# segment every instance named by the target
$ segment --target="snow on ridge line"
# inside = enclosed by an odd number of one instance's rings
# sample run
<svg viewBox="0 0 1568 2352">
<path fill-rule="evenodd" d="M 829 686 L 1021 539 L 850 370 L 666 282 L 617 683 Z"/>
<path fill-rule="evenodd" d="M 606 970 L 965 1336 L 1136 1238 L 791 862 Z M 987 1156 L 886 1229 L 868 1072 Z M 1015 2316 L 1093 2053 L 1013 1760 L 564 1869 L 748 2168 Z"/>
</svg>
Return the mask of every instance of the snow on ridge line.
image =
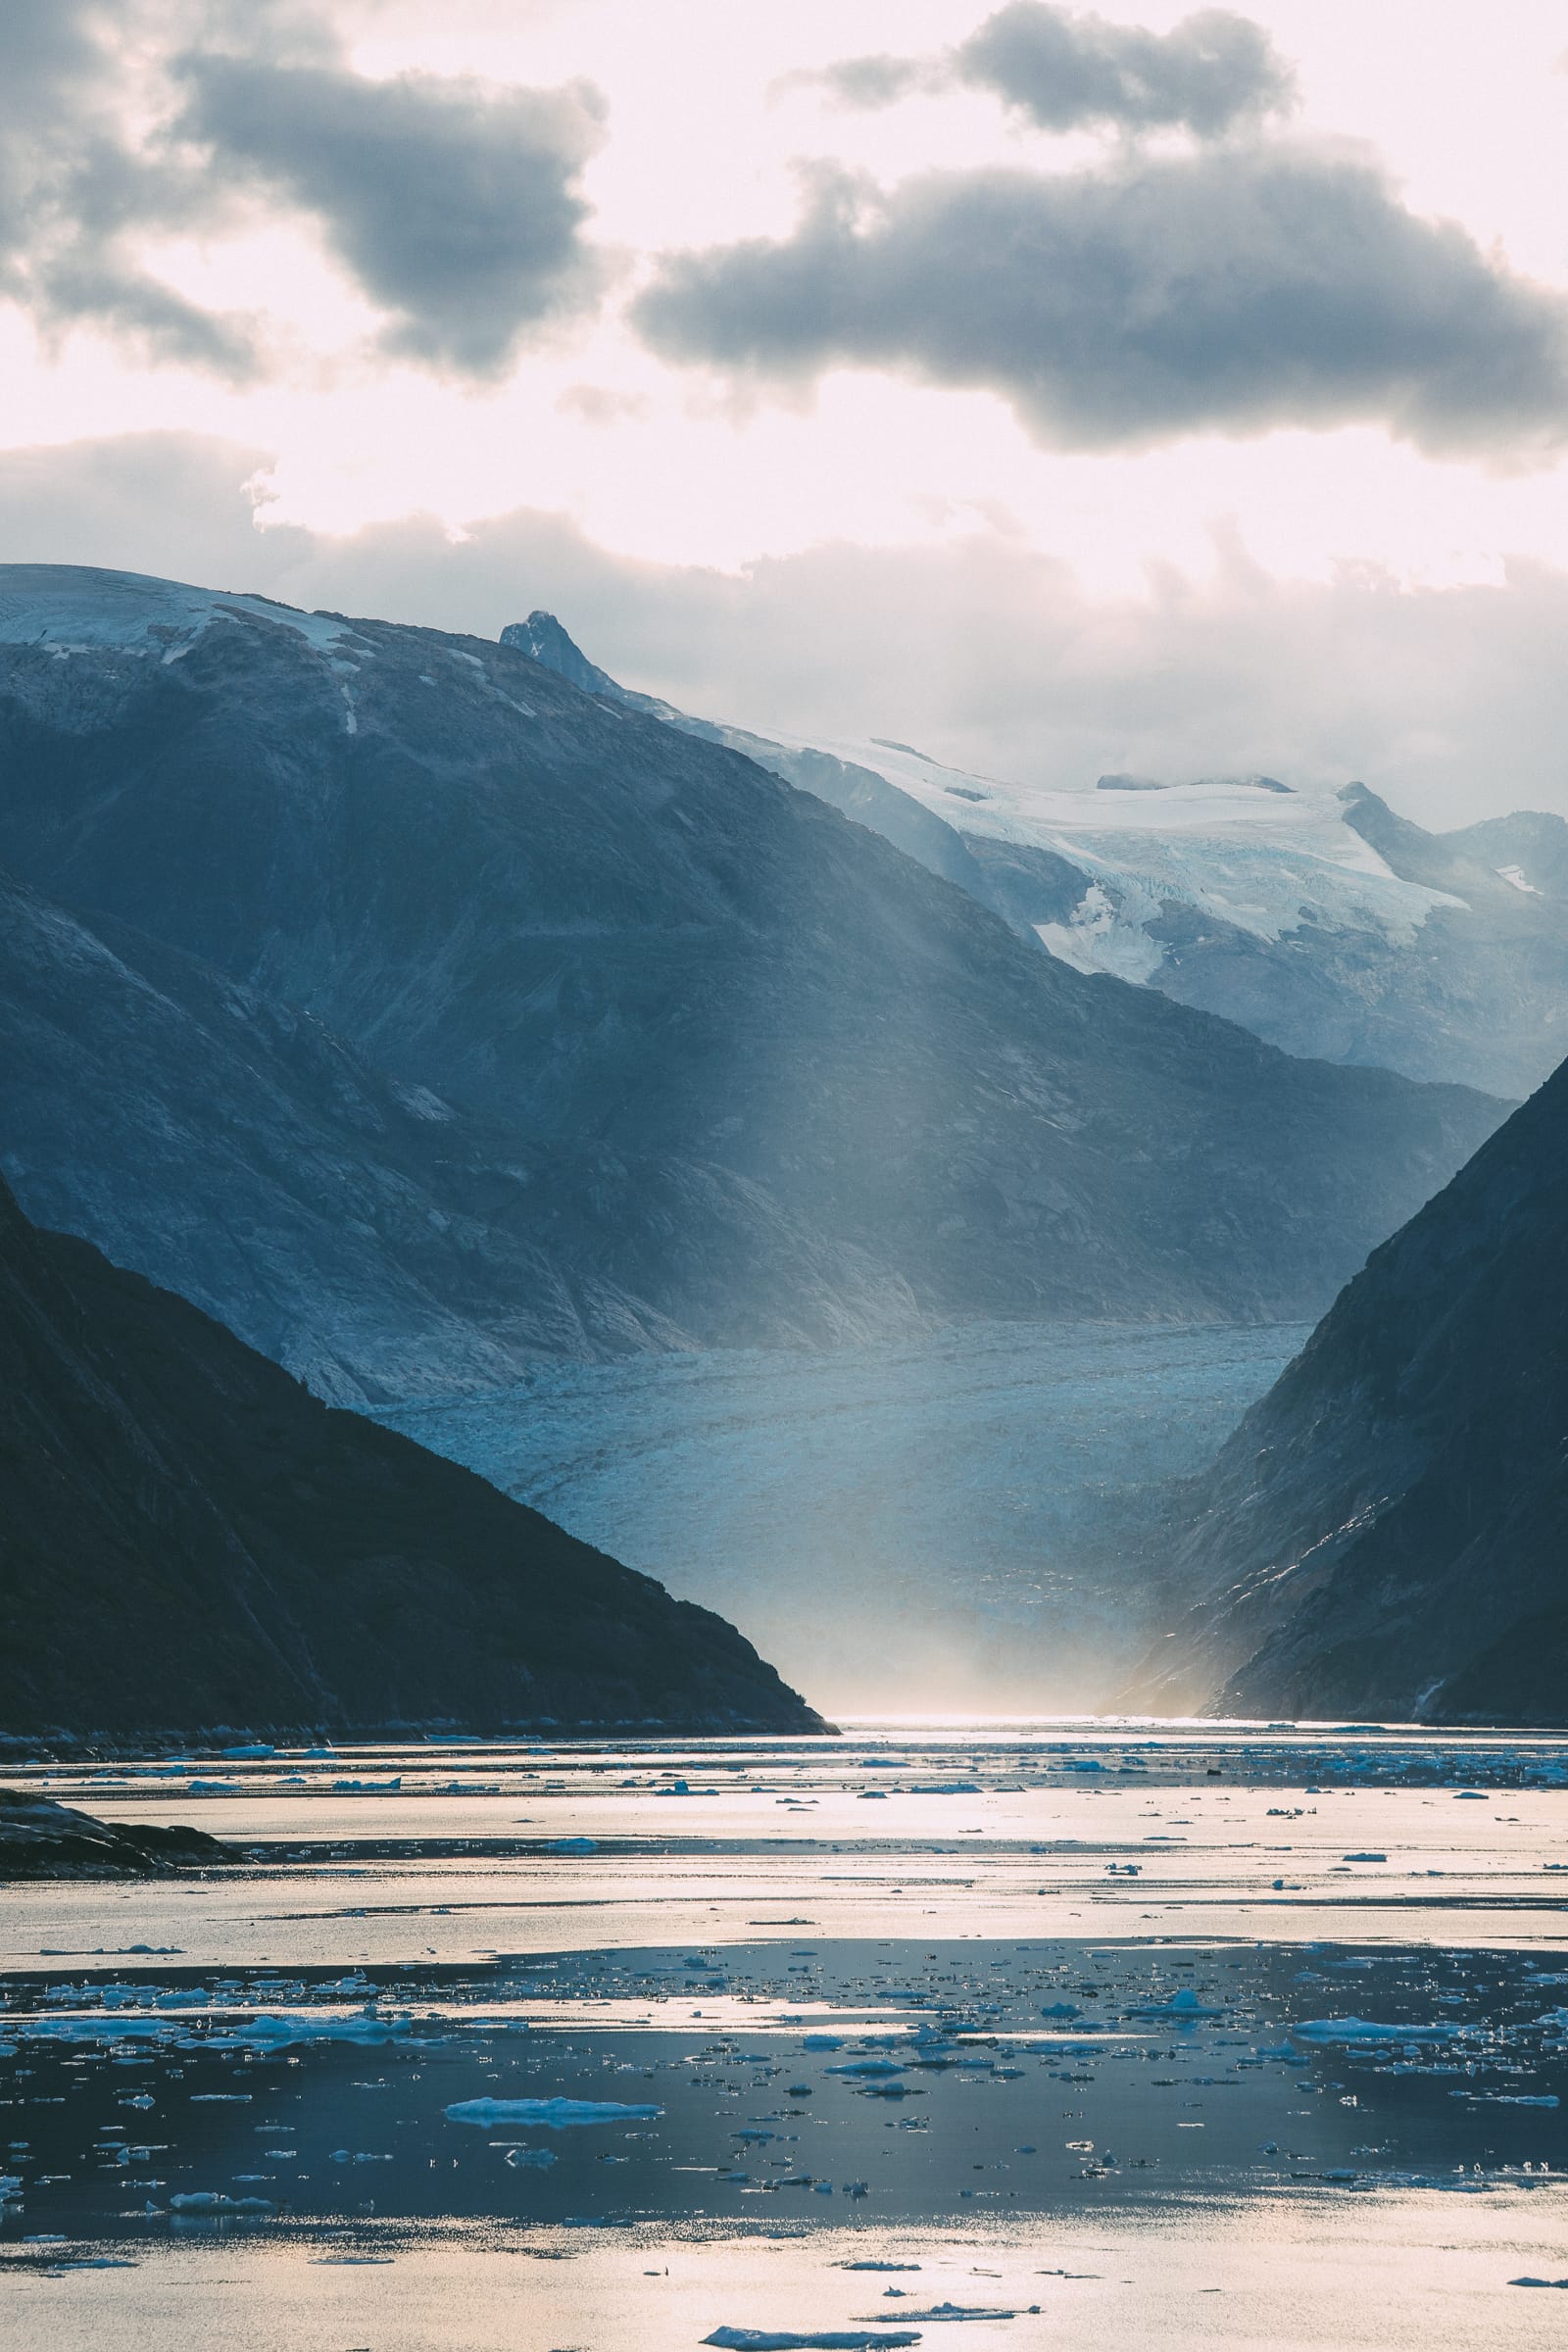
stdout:
<svg viewBox="0 0 1568 2352">
<path fill-rule="evenodd" d="M 305 612 L 259 595 L 207 589 L 143 574 L 66 565 L 0 564 L 0 642 L 36 645 L 61 653 L 107 650 L 157 652 L 166 662 L 177 659 L 215 620 L 259 621 L 292 629 L 318 651 L 329 651 L 354 634 L 350 622 L 322 613 Z"/>
<path fill-rule="evenodd" d="M 1299 927 L 1304 917 L 1338 930 L 1374 930 L 1407 946 L 1436 906 L 1463 905 L 1450 894 L 1402 880 L 1348 821 L 1338 786 L 1306 783 L 1282 791 L 1245 777 L 1204 778 L 1145 792 L 1071 791 L 1007 782 L 953 768 L 892 741 L 775 737 L 793 750 L 813 749 L 874 773 L 966 837 L 1048 851 L 1083 870 L 1090 887 L 1070 922 L 1042 927 L 1043 945 L 1074 965 L 1147 983 L 1164 958 L 1164 945 L 1146 931 L 1171 900 L 1201 908 L 1238 929 L 1270 942 Z"/>
</svg>

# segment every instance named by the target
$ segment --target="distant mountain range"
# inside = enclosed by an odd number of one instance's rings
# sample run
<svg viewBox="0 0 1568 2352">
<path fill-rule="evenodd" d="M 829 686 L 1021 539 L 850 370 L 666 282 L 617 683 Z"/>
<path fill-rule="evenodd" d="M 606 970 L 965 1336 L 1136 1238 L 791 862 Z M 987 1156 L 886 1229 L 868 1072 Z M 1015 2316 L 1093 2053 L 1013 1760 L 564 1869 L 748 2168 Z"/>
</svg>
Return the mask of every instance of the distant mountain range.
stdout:
<svg viewBox="0 0 1568 2352">
<path fill-rule="evenodd" d="M 799 754 L 799 791 L 737 751 L 557 671 L 537 649 L 317 613 L 123 574 L 52 566 L 0 566 L 0 858 L 9 868 L 0 1046 L 8 1060 L 3 1160 L 24 1208 L 99 1243 L 346 1400 L 495 1387 L 530 1357 L 685 1344 L 833 1344 L 978 1316 L 1228 1320 L 1310 1315 L 1490 1133 L 1503 1105 L 1475 1092 L 1291 1057 L 1230 1022 L 1046 955 L 965 882 L 978 849 L 885 777 L 850 777 L 851 823 L 820 795 L 825 755 Z M 928 870 L 950 840 L 955 871 Z"/>
<path fill-rule="evenodd" d="M 824 1727 L 729 1625 L 579 1542 L 465 1470 L 356 1415 L 332 1409 L 185 1301 L 113 1266 L 83 1242 L 35 1230 L 0 1185 L 0 1730 L 11 1738 L 144 1741 L 236 1730 L 365 1736 L 421 1728 L 493 1731 L 521 1728 L 798 1732 Z"/>
<path fill-rule="evenodd" d="M 1267 1396 L 1246 1418 L 1193 1496 L 1190 1525 L 1164 1565 L 1175 1632 L 1159 1645 L 1132 1698 L 1165 1713 L 1202 1705 L 1222 1713 L 1568 1724 L 1568 1064 L 1486 1144 L 1456 1179 L 1373 1256 Z"/>
<path fill-rule="evenodd" d="M 1093 792 L 1048 791 L 965 773 L 894 740 L 802 742 L 710 723 L 625 690 L 585 659 L 552 614 L 536 612 L 503 636 L 577 684 L 743 752 L 886 836 L 1080 971 L 1109 973 L 1243 1024 L 1288 1052 L 1522 1096 L 1568 1054 L 1568 822 L 1554 814 L 1520 812 L 1436 835 L 1400 817 L 1364 785 L 1294 787 L 1260 774 L 1170 784 L 1124 774 L 1103 775 Z"/>
</svg>

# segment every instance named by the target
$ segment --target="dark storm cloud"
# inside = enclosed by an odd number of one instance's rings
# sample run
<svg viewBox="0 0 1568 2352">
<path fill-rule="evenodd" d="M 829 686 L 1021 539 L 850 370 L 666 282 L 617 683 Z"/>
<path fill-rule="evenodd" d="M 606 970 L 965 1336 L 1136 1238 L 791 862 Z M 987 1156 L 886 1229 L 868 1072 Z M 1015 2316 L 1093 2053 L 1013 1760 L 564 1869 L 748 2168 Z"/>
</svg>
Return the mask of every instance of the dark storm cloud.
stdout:
<svg viewBox="0 0 1568 2352">
<path fill-rule="evenodd" d="M 1189 432 L 1375 421 L 1432 451 L 1527 451 L 1560 443 L 1568 417 L 1568 303 L 1488 258 L 1460 228 L 1412 216 L 1374 168 L 1348 156 L 1279 146 L 1212 151 L 1053 177 L 1004 170 L 925 175 L 883 195 L 841 180 L 822 183 L 795 234 L 670 256 L 633 313 L 648 343 L 669 360 L 710 364 L 738 376 L 798 383 L 839 364 L 891 368 L 938 385 L 990 388 L 1004 396 L 1039 441 L 1081 450 L 1149 444 Z"/>
<path fill-rule="evenodd" d="M 1133 132 L 1179 127 L 1208 139 L 1293 104 L 1295 76 L 1262 28 L 1250 20 L 1217 8 L 1199 12 L 1163 35 L 1050 5 L 1047 0 L 1011 0 L 956 49 L 931 59 L 874 55 L 850 59 L 795 79 L 820 87 L 842 106 L 875 111 L 911 94 L 962 84 L 987 89 L 1041 127 L 1055 131 L 1107 126 Z"/>
<path fill-rule="evenodd" d="M 1165 35 L 1047 5 L 1044 0 L 1010 0 L 955 52 L 955 71 L 966 82 L 987 87 L 1046 129 L 1066 130 L 1080 125 L 1110 124 L 1136 130 L 1180 126 L 1206 138 L 1287 106 L 1294 95 L 1294 75 L 1259 24 L 1224 10 L 1204 10 L 1183 21 Z"/>
<path fill-rule="evenodd" d="M 595 92 L 581 85 L 556 91 L 493 90 L 472 82 L 413 75 L 375 83 L 333 66 L 275 66 L 256 59 L 195 57 L 183 65 L 191 98 L 179 127 L 211 149 L 219 168 L 261 180 L 318 219 L 328 242 L 372 302 L 393 316 L 385 346 L 398 354 L 482 376 L 503 368 L 530 327 L 591 299 L 598 286 L 598 266 L 580 234 L 589 209 L 576 189 L 577 174 L 602 138 L 602 108 Z"/>
</svg>

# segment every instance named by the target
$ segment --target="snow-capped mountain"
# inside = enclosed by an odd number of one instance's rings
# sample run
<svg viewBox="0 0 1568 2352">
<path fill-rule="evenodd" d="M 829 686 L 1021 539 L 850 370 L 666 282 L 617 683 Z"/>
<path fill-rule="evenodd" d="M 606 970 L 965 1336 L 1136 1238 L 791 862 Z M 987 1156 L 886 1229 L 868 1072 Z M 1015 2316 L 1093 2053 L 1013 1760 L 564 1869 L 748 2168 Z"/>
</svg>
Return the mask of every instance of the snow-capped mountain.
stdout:
<svg viewBox="0 0 1568 2352">
<path fill-rule="evenodd" d="M 1091 792 L 1049 791 L 968 775 L 889 741 L 821 746 L 846 765 L 863 765 L 955 830 L 973 860 L 987 901 L 1079 971 L 1110 973 L 1242 1022 L 1286 1051 L 1469 1083 L 1508 1096 L 1530 1093 L 1568 1052 L 1568 823 L 1556 815 L 1524 811 L 1439 836 L 1400 818 L 1362 784 L 1290 786 L 1268 776 L 1219 777 L 1166 785 L 1123 775 L 1102 776 Z"/>
<path fill-rule="evenodd" d="M 1108 774 L 1087 791 L 1049 790 L 960 771 L 894 739 L 771 738 L 695 718 L 618 686 L 582 655 L 554 616 L 535 612 L 507 638 L 575 682 L 737 749 L 893 841 L 1078 971 L 1125 979 L 1239 1022 L 1290 1052 L 1521 1096 L 1539 1084 L 1568 1051 L 1568 825 L 1558 816 L 1524 812 L 1437 836 L 1399 817 L 1361 784 L 1294 786 L 1263 774 L 1174 783 Z"/>
<path fill-rule="evenodd" d="M 1469 1091 L 1290 1058 L 1241 1028 L 1052 957 L 964 887 L 982 849 L 888 781 L 812 752 L 796 762 L 825 793 L 792 790 L 751 757 L 555 672 L 532 648 L 286 608 L 82 567 L 0 567 L 0 857 L 19 877 L 0 1010 L 17 1067 L 0 1151 L 23 1206 L 102 1243 L 303 1368 L 331 1364 L 342 1395 L 472 1382 L 524 1345 L 559 1353 L 656 1344 L 828 1346 L 983 1316 L 1200 1321 L 1311 1315 L 1494 1126 L 1502 1105 Z M 881 813 L 872 830 L 823 804 L 836 776 Z M 899 819 L 915 858 L 876 837 Z"/>
</svg>

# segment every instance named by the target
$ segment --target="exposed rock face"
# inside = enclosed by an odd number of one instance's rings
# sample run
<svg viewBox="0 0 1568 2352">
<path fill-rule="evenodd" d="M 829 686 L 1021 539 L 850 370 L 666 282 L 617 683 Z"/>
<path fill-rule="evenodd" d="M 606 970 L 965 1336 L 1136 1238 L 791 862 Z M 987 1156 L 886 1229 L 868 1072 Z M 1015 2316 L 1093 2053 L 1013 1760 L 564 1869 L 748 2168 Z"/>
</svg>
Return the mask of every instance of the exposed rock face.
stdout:
<svg viewBox="0 0 1568 2352">
<path fill-rule="evenodd" d="M 811 1730 L 820 1722 L 727 1623 L 594 1550 L 464 1470 L 355 1415 L 330 1408 L 185 1301 L 113 1266 L 83 1242 L 34 1230 L 0 1186 L 0 1733 L 138 1741 L 236 1729 L 367 1735 L 424 1725 L 480 1731 L 548 1723 L 562 1729 L 662 1725 L 690 1730 Z"/>
<path fill-rule="evenodd" d="M 235 1850 L 203 1832 L 182 1826 L 166 1828 L 109 1824 L 27 1791 L 0 1788 L 0 1881 L 37 1878 L 166 1875 L 176 1870 L 226 1865 L 242 1859 Z"/>
<path fill-rule="evenodd" d="M 1170 1566 L 1170 1592 L 1205 1595 L 1151 1662 L 1140 1704 L 1314 1717 L 1348 1714 L 1456 1722 L 1568 1723 L 1568 1064 L 1482 1148 L 1456 1179 L 1370 1260 L 1268 1396 L 1247 1417 L 1199 1490 L 1197 1514 Z"/>
<path fill-rule="evenodd" d="M 408 1393 L 439 1387 L 468 1350 L 659 1344 L 823 1343 L 975 1315 L 1232 1319 L 1316 1313 L 1370 1248 L 1444 1181 L 1500 1114 L 1481 1096 L 1292 1060 L 1233 1026 L 1047 957 L 973 897 L 733 751 L 559 678 L 528 651 L 108 574 L 43 566 L 0 568 L 0 854 L 174 1008 L 137 1084 L 197 1124 L 204 1054 L 236 1104 L 245 1092 L 223 1034 L 285 1095 L 256 1217 L 214 1240 L 212 1152 L 166 1152 L 167 1191 L 138 1192 L 135 1106 L 115 1087 L 77 1144 L 43 1082 L 27 1087 L 4 1143 L 21 1200 L 198 1296 L 292 1360 L 340 1370 L 343 1394 L 385 1394 L 400 1328 L 410 1333 Z M 342 1298 L 360 1277 L 327 1249 L 320 1173 L 342 1147 L 367 1272 L 360 1331 Z M 73 1039 L 81 1078 L 113 1057 L 58 969 L 36 1019 Z M 281 1269 L 302 1231 L 328 1278 L 314 1324 L 306 1285 Z M 235 1150 L 254 1171 L 268 1139 L 254 1088 Z M 115 921 L 206 967 L 159 965 Z M 172 1035 L 188 1012 L 204 1036 L 188 1053 Z"/>
</svg>

